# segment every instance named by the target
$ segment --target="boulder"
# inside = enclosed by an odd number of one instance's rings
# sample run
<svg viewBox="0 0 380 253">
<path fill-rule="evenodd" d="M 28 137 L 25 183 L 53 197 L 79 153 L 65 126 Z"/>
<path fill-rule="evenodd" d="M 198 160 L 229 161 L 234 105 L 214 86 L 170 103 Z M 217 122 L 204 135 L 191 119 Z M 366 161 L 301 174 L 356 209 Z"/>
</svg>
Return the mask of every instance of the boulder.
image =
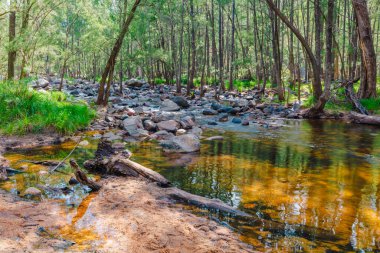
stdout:
<svg viewBox="0 0 380 253">
<path fill-rule="evenodd" d="M 43 78 L 41 78 L 37 80 L 36 83 L 36 87 L 41 88 L 45 88 L 49 85 L 49 81 Z"/>
<path fill-rule="evenodd" d="M 179 128 L 180 124 L 176 121 L 174 120 L 170 120 L 166 121 L 162 121 L 157 124 L 157 128 L 160 130 L 164 130 L 166 131 L 175 133 Z"/>
<path fill-rule="evenodd" d="M 211 109 L 216 110 L 220 110 L 218 109 L 222 108 L 222 105 L 218 104 L 220 103 L 213 102 L 211 105 Z"/>
<path fill-rule="evenodd" d="M 132 79 L 128 80 L 125 84 L 129 87 L 137 87 L 139 88 L 143 86 L 146 82 L 142 80 L 135 79 Z"/>
<path fill-rule="evenodd" d="M 131 116 L 133 117 L 129 117 L 123 120 L 123 124 L 122 122 L 123 128 L 124 130 L 128 131 L 129 134 L 132 135 L 135 133 L 136 133 L 137 129 L 142 129 L 143 127 L 142 121 L 140 116 Z"/>
<path fill-rule="evenodd" d="M 164 111 L 170 112 L 179 111 L 180 109 L 180 107 L 174 102 L 168 99 L 166 99 L 162 102 L 161 106 L 161 110 Z"/>
<path fill-rule="evenodd" d="M 164 149 L 166 151 L 171 152 L 184 153 L 188 153 L 195 152 L 200 150 L 200 141 L 198 137 L 196 135 L 192 134 L 183 134 L 185 135 L 176 136 L 169 140 L 163 141 L 160 142 L 160 144 Z"/>
<path fill-rule="evenodd" d="M 186 108 L 185 109 L 190 107 L 190 105 L 186 99 L 184 97 L 180 96 L 175 96 L 170 100 L 172 101 L 176 103 L 176 104 L 182 108 Z"/>
</svg>

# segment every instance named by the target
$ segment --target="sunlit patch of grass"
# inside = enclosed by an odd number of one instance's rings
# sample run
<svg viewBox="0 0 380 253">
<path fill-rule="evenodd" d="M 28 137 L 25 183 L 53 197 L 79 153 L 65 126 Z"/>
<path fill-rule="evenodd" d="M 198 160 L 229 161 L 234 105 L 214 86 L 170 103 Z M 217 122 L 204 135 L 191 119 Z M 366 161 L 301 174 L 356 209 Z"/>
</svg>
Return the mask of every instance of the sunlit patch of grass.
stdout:
<svg viewBox="0 0 380 253">
<path fill-rule="evenodd" d="M 27 81 L 20 81 L 18 82 L 4 82 L 0 83 L 0 132 L 7 134 L 21 134 L 42 132 L 46 130 L 52 130 L 61 133 L 72 133 L 79 129 L 86 127 L 95 116 L 95 112 L 85 104 L 69 102 L 66 95 L 59 92 L 43 93 L 34 91 L 28 88 Z"/>
</svg>

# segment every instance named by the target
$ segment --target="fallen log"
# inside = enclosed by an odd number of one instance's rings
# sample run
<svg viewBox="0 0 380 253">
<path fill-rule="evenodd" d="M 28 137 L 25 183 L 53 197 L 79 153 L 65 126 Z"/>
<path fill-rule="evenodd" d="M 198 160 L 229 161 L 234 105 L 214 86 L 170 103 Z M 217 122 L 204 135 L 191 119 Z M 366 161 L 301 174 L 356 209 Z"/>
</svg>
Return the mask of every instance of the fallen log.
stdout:
<svg viewBox="0 0 380 253">
<path fill-rule="evenodd" d="M 92 189 L 93 191 L 97 191 L 100 190 L 101 186 L 101 185 L 90 179 L 87 176 L 79 167 L 79 165 L 74 161 L 76 160 L 72 159 L 70 160 L 70 164 L 75 171 L 74 172 L 76 178 L 81 184 L 86 185 Z"/>
<path fill-rule="evenodd" d="M 349 117 L 353 122 L 363 124 L 376 125 L 380 126 L 380 117 L 376 116 L 372 116 L 361 114 L 354 112 L 350 112 L 349 115 Z"/>
<path fill-rule="evenodd" d="M 250 217 L 252 216 L 244 212 L 234 208 L 226 204 L 220 200 L 218 199 L 211 199 L 192 194 L 182 190 L 175 187 L 171 187 L 171 188 L 166 189 L 166 194 L 170 197 L 178 201 L 182 202 L 202 208 L 204 208 L 215 211 L 220 211 L 234 215 L 244 217 Z"/>
</svg>

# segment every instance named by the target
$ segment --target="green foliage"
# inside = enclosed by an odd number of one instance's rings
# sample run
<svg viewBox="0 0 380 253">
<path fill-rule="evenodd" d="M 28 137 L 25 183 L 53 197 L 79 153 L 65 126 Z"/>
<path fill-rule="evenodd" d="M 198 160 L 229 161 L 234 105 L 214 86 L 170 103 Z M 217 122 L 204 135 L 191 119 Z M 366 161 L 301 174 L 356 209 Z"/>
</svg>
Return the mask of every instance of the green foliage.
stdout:
<svg viewBox="0 0 380 253">
<path fill-rule="evenodd" d="M 95 116 L 95 112 L 84 104 L 69 102 L 66 95 L 60 92 L 42 93 L 30 90 L 26 84 L 26 81 L 18 82 L 4 82 L 0 83 L 0 122 L 3 122 L 0 126 L 0 132 L 7 134 L 21 134 L 42 132 L 48 130 L 52 130 L 61 133 L 72 133 L 79 129 L 87 126 Z"/>
<path fill-rule="evenodd" d="M 376 112 L 380 111 L 380 98 L 372 98 L 368 99 L 361 99 L 360 101 L 361 103 L 367 110 Z"/>
</svg>

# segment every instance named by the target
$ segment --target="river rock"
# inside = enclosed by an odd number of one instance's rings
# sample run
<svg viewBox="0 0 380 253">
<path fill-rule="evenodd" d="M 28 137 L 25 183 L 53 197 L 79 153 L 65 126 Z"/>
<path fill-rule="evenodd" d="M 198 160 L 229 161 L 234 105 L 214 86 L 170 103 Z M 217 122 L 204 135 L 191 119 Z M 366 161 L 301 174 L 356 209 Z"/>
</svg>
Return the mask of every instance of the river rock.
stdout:
<svg viewBox="0 0 380 253">
<path fill-rule="evenodd" d="M 145 120 L 144 123 L 144 128 L 149 131 L 156 131 L 157 127 L 157 124 L 151 120 Z"/>
<path fill-rule="evenodd" d="M 184 117 L 180 120 L 180 124 L 183 129 L 190 129 L 196 125 L 192 117 L 190 116 L 186 116 Z"/>
<path fill-rule="evenodd" d="M 176 132 L 176 134 L 177 136 L 182 135 L 186 133 L 186 130 L 184 129 L 178 129 Z"/>
<path fill-rule="evenodd" d="M 216 111 L 220 109 L 221 107 L 222 109 L 222 105 L 218 104 L 220 103 L 213 102 L 211 105 L 211 109 L 216 110 Z"/>
<path fill-rule="evenodd" d="M 232 123 L 238 124 L 242 123 L 242 120 L 240 118 L 236 118 L 236 117 L 232 119 Z"/>
<path fill-rule="evenodd" d="M 36 89 L 37 87 L 40 88 L 45 88 L 49 85 L 49 81 L 43 78 L 41 78 L 37 80 L 36 83 Z"/>
<path fill-rule="evenodd" d="M 174 134 L 172 133 L 170 133 L 166 131 L 162 130 L 163 131 L 159 131 L 151 135 L 150 134 L 150 139 L 157 140 L 168 140 L 174 137 Z"/>
<path fill-rule="evenodd" d="M 162 102 L 161 106 L 161 110 L 164 111 L 170 112 L 179 111 L 180 109 L 180 107 L 174 102 L 168 99 L 166 99 Z"/>
<path fill-rule="evenodd" d="M 128 131 L 129 134 L 132 135 L 139 129 L 143 128 L 143 126 L 142 121 L 140 116 L 134 116 L 127 118 L 124 120 L 123 121 L 123 129 L 127 131 Z"/>
<path fill-rule="evenodd" d="M 187 153 L 195 152 L 200 150 L 200 141 L 198 137 L 196 135 L 192 134 L 185 134 L 183 135 L 174 137 L 171 140 L 161 141 L 160 144 L 165 150 L 166 151 L 170 152 Z"/>
<path fill-rule="evenodd" d="M 206 109 L 202 111 L 203 115 L 216 115 L 219 113 L 215 110 L 211 109 Z"/>
<path fill-rule="evenodd" d="M 248 126 L 249 124 L 249 120 L 246 119 L 242 121 L 242 125 L 244 126 Z"/>
<path fill-rule="evenodd" d="M 24 194 L 25 196 L 27 195 L 33 197 L 37 197 L 42 195 L 42 192 L 38 189 L 34 187 L 29 187 L 29 188 L 25 190 Z"/>
<path fill-rule="evenodd" d="M 160 130 L 164 130 L 170 132 L 176 132 L 179 128 L 179 123 L 177 121 L 173 120 L 170 120 L 166 121 L 162 121 L 157 124 L 157 128 Z"/>
<path fill-rule="evenodd" d="M 0 181 L 5 180 L 7 180 L 8 179 L 7 174 L 6 168 L 8 168 L 10 166 L 9 161 L 2 156 L 0 154 Z"/>
<path fill-rule="evenodd" d="M 174 96 L 171 100 L 176 103 L 176 104 L 182 108 L 185 108 L 186 109 L 190 107 L 190 105 L 186 99 L 184 97 L 180 96 Z"/>
<path fill-rule="evenodd" d="M 223 115 L 223 116 L 219 118 L 219 122 L 227 122 L 229 119 L 227 114 Z"/>
<path fill-rule="evenodd" d="M 139 88 L 143 86 L 146 82 L 142 80 L 135 79 L 131 79 L 127 81 L 126 84 L 129 87 L 137 87 Z"/>
</svg>

